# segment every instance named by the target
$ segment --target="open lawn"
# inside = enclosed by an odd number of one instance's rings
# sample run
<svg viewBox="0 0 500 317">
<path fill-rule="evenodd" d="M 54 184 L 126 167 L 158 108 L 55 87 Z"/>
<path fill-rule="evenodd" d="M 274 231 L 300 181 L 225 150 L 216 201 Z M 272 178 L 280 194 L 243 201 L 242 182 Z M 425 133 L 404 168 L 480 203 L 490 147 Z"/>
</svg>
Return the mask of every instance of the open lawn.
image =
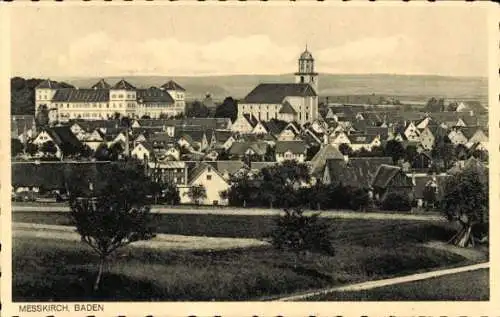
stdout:
<svg viewBox="0 0 500 317">
<path fill-rule="evenodd" d="M 368 301 L 400 300 L 411 301 L 423 300 L 428 301 L 444 300 L 477 301 L 485 301 L 489 300 L 489 269 L 479 270 L 448 275 L 425 280 L 382 287 L 369 290 L 346 292 L 335 292 L 315 297 L 309 298 L 308 301 L 357 301 L 361 300 Z"/>
<path fill-rule="evenodd" d="M 443 223 L 405 223 L 390 221 L 345 220 L 334 223 L 337 232 L 335 257 L 315 254 L 297 254 L 264 247 L 219 251 L 170 251 L 148 250 L 139 247 L 122 249 L 113 259 L 104 278 L 101 291 L 93 294 L 91 287 L 96 274 L 97 258 L 87 246 L 77 242 L 15 237 L 13 243 L 13 299 L 19 301 L 131 300 L 255 300 L 339 285 L 403 275 L 446 267 L 452 267 L 472 263 L 460 255 L 422 246 L 418 243 L 448 237 L 452 231 Z M 182 230 L 210 235 L 217 233 L 222 236 L 233 235 L 251 235 L 245 221 L 255 221 L 262 217 L 236 218 L 230 223 L 225 215 L 219 222 L 215 219 L 194 221 L 193 230 L 186 220 Z M 263 236 L 271 227 L 272 219 L 250 224 L 257 232 L 252 236 Z M 176 221 L 170 224 L 166 220 L 161 229 L 175 231 Z"/>
<path fill-rule="evenodd" d="M 265 238 L 273 231 L 275 222 L 276 216 L 223 215 L 205 214 L 182 214 L 170 213 L 168 214 L 157 214 L 156 220 L 158 233 L 200 236 L 245 238 Z M 400 241 L 423 242 L 434 240 L 442 241 L 451 238 L 454 229 L 451 224 L 440 221 L 428 221 L 372 219 L 348 219 L 324 218 L 323 220 L 329 223 L 334 227 L 339 240 L 349 240 L 349 243 L 370 243 L 372 236 L 379 239 L 375 241 L 387 239 L 396 243 Z M 12 213 L 12 222 L 34 223 L 54 225 L 73 225 L 67 212 L 22 212 L 18 211 Z"/>
</svg>

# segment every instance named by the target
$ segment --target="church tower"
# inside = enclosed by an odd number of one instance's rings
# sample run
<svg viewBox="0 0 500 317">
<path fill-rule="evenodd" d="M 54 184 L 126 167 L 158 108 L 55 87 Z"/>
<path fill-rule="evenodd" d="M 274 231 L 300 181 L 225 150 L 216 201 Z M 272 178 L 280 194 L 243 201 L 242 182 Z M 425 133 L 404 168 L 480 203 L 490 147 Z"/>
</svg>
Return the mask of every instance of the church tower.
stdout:
<svg viewBox="0 0 500 317">
<path fill-rule="evenodd" d="M 314 89 L 318 94 L 318 74 L 314 70 L 314 59 L 311 53 L 307 50 L 307 45 L 305 50 L 300 56 L 298 62 L 298 72 L 295 73 L 296 79 L 296 83 L 309 83 Z"/>
</svg>

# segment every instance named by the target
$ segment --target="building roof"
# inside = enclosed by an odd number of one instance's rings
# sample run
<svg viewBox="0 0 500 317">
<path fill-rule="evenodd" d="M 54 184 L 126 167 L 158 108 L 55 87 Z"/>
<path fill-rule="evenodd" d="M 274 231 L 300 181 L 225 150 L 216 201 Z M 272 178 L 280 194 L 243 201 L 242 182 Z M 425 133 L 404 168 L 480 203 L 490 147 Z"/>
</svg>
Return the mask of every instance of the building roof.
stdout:
<svg viewBox="0 0 500 317">
<path fill-rule="evenodd" d="M 175 81 L 171 80 L 160 87 L 163 88 L 166 90 L 170 90 L 185 91 L 185 89 L 177 83 Z"/>
<path fill-rule="evenodd" d="M 350 141 L 351 144 L 369 144 L 377 137 L 376 135 L 360 134 L 350 134 L 348 137 Z"/>
<path fill-rule="evenodd" d="M 328 159 L 325 165 L 325 169 L 328 169 L 328 172 L 331 178 L 334 182 L 338 182 L 348 186 L 367 188 L 371 186 L 377 172 L 382 163 L 392 162 L 391 157 L 363 157 L 361 158 L 349 158 L 348 161 L 336 159 Z"/>
<path fill-rule="evenodd" d="M 274 104 L 281 104 L 285 98 L 289 96 L 309 97 L 318 96 L 310 84 L 298 83 L 264 83 L 260 84 L 256 87 L 244 98 L 243 103 Z"/>
<path fill-rule="evenodd" d="M 54 102 L 109 102 L 109 91 L 102 89 L 81 89 L 67 88 L 57 89 L 52 100 Z"/>
<path fill-rule="evenodd" d="M 275 147 L 275 153 L 284 153 L 288 151 L 289 151 L 295 154 L 301 154 L 305 153 L 307 149 L 306 144 L 302 141 L 277 141 Z"/>
<path fill-rule="evenodd" d="M 142 103 L 165 103 L 174 104 L 175 102 L 171 95 L 167 92 L 163 90 L 156 88 L 151 88 L 147 89 L 138 89 L 137 92 L 137 100 Z"/>
<path fill-rule="evenodd" d="M 394 176 L 403 170 L 400 167 L 386 164 L 382 164 L 384 165 L 380 165 L 379 169 L 378 169 L 374 180 L 373 181 L 373 187 L 384 188 L 386 188 Z"/>
<path fill-rule="evenodd" d="M 229 154 L 234 155 L 244 155 L 245 153 L 248 149 L 252 149 L 257 155 L 265 155 L 267 151 L 268 145 L 266 142 L 262 141 L 247 142 L 243 142 L 237 141 L 238 142 L 233 142 L 233 143 L 229 151 Z"/>
<path fill-rule="evenodd" d="M 279 111 L 280 114 L 288 114 L 297 115 L 297 113 L 288 101 L 285 100 L 282 105 Z"/>
<path fill-rule="evenodd" d="M 245 118 L 252 127 L 253 128 L 257 125 L 259 121 L 255 118 L 256 117 L 252 115 L 254 114 L 243 114 L 243 118 Z"/>
<path fill-rule="evenodd" d="M 211 165 L 206 162 L 200 162 L 193 168 L 189 170 L 188 171 L 188 185 L 192 185 L 192 184 L 205 170 L 209 168 L 223 179 L 224 179 L 223 175 L 215 168 Z"/>
<path fill-rule="evenodd" d="M 310 161 L 311 171 L 312 174 L 322 173 L 325 166 L 327 160 L 335 160 L 335 159 L 344 161 L 344 157 L 337 147 L 331 144 L 327 144 L 320 149 L 314 156 Z"/>
<path fill-rule="evenodd" d="M 128 82 L 126 80 L 122 79 L 113 86 L 112 89 L 119 90 L 135 90 L 136 88 Z"/>
<path fill-rule="evenodd" d="M 111 85 L 107 83 L 104 79 L 100 79 L 100 80 L 90 88 L 95 89 L 108 89 L 108 91 L 111 87 Z"/>
<path fill-rule="evenodd" d="M 301 54 L 299 58 L 299 59 L 304 60 L 314 60 L 312 54 L 308 51 L 307 47 Z"/>
<path fill-rule="evenodd" d="M 43 81 L 36 86 L 36 89 L 57 89 L 61 87 L 61 86 L 58 82 L 50 80 L 51 79 L 47 79 Z"/>
<path fill-rule="evenodd" d="M 223 174 L 227 173 L 229 175 L 233 175 L 240 171 L 241 169 L 245 169 L 249 167 L 244 163 L 245 162 L 234 160 L 225 160 L 221 161 L 214 161 L 206 162 L 211 165 L 215 168 L 221 173 Z"/>
<path fill-rule="evenodd" d="M 82 144 L 74 134 L 68 126 L 57 126 L 50 128 L 44 130 L 51 136 L 51 137 L 56 145 L 60 147 L 61 151 L 65 154 L 72 154 L 78 152 L 82 148 Z"/>
</svg>

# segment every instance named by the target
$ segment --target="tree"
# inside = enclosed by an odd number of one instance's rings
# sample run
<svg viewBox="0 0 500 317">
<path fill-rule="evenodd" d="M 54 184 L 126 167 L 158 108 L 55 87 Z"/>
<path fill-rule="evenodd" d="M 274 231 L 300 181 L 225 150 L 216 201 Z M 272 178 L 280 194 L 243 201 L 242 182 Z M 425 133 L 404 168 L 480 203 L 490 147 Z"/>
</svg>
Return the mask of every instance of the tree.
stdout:
<svg viewBox="0 0 500 317">
<path fill-rule="evenodd" d="M 40 151 L 44 153 L 50 155 L 48 156 L 53 156 L 57 154 L 58 149 L 55 143 L 54 142 L 49 140 L 49 141 L 43 143 L 40 148 Z"/>
<path fill-rule="evenodd" d="M 384 210 L 393 211 L 410 211 L 411 209 L 411 204 L 410 200 L 408 196 L 402 193 L 396 192 L 391 192 L 386 195 L 386 196 L 382 202 L 382 207 Z"/>
<path fill-rule="evenodd" d="M 106 161 L 110 160 L 110 157 L 111 153 L 106 143 L 101 143 L 97 148 L 95 151 L 94 156 L 96 160 L 101 161 Z"/>
<path fill-rule="evenodd" d="M 124 149 L 124 147 L 122 144 L 122 142 L 114 142 L 109 148 L 109 159 L 114 161 L 118 160 L 123 153 Z"/>
<path fill-rule="evenodd" d="M 486 224 L 489 222 L 489 196 L 488 171 L 478 166 L 471 166 L 448 178 L 445 183 L 443 197 L 441 203 L 441 208 L 449 221 L 454 221 L 460 223 L 460 228 L 455 235 L 448 242 L 461 247 L 473 246 L 481 233 L 475 228 L 487 228 Z"/>
<path fill-rule="evenodd" d="M 83 242 L 89 245 L 99 256 L 98 273 L 93 287 L 94 291 L 98 291 L 101 279 L 104 273 L 105 265 L 111 254 L 119 248 L 139 240 L 147 240 L 153 238 L 155 229 L 151 224 L 153 219 L 150 212 L 150 208 L 146 203 L 146 196 L 151 186 L 150 180 L 144 175 L 143 170 L 137 163 L 131 161 L 121 165 L 114 163 L 102 168 L 96 176 L 94 181 L 86 179 L 79 173 L 70 174 L 69 179 L 66 183 L 69 195 L 70 215 Z"/>
<path fill-rule="evenodd" d="M 141 116 L 141 119 L 150 119 L 152 118 L 148 115 L 145 115 Z"/>
<path fill-rule="evenodd" d="M 434 97 L 433 97 L 429 99 L 424 109 L 424 111 L 429 112 L 437 112 L 444 111 L 444 100 L 442 99 L 438 100 Z"/>
<path fill-rule="evenodd" d="M 415 145 L 408 145 L 406 148 L 405 158 L 408 163 L 409 161 L 412 165 L 418 153 Z"/>
<path fill-rule="evenodd" d="M 442 160 L 444 164 L 444 168 L 446 169 L 450 168 L 451 163 L 454 158 L 454 147 L 453 145 L 447 136 L 440 136 L 438 135 L 434 141 L 434 145 L 431 152 L 431 156 L 435 159 Z"/>
<path fill-rule="evenodd" d="M 237 103 L 238 102 L 231 97 L 226 97 L 223 102 L 223 103 L 216 107 L 215 113 L 215 117 L 218 118 L 230 118 L 233 123 L 236 119 L 238 114 Z"/>
<path fill-rule="evenodd" d="M 404 147 L 401 142 L 400 142 L 396 140 L 390 140 L 386 143 L 385 150 L 384 148 L 385 155 L 392 157 L 394 165 L 395 164 L 406 155 Z"/>
<path fill-rule="evenodd" d="M 37 128 L 43 128 L 48 126 L 49 124 L 49 110 L 47 106 L 43 104 L 38 107 L 38 111 L 35 120 Z"/>
<path fill-rule="evenodd" d="M 341 153 L 346 156 L 348 156 L 352 155 L 352 151 L 353 152 L 350 146 L 346 143 L 341 143 L 338 148 Z"/>
<path fill-rule="evenodd" d="M 38 151 L 39 150 L 37 145 L 31 142 L 28 142 L 26 145 L 26 152 L 32 156 L 36 154 Z"/>
<path fill-rule="evenodd" d="M 301 208 L 295 208 L 291 209 L 284 209 L 285 214 L 277 219 L 275 230 L 271 234 L 271 241 L 274 247 L 278 249 L 299 252 L 309 251 L 331 255 L 335 254 L 333 243 L 332 230 L 326 223 L 319 218 L 319 214 L 314 214 L 310 216 L 306 216 Z"/>
<path fill-rule="evenodd" d="M 23 153 L 24 147 L 22 142 L 18 139 L 11 138 L 11 156 L 14 157 L 15 157 L 20 154 Z"/>
<path fill-rule="evenodd" d="M 195 185 L 190 187 L 188 191 L 184 194 L 190 198 L 191 202 L 192 200 L 196 205 L 200 205 L 203 200 L 207 198 L 206 189 L 203 185 Z"/>
<path fill-rule="evenodd" d="M 447 111 L 454 112 L 455 112 L 458 107 L 458 103 L 456 102 L 452 102 L 450 103 L 449 103 L 447 107 Z"/>
<path fill-rule="evenodd" d="M 186 116 L 189 117 L 193 117 L 204 118 L 209 116 L 209 109 L 199 101 L 194 101 L 191 105 L 187 107 Z"/>
</svg>

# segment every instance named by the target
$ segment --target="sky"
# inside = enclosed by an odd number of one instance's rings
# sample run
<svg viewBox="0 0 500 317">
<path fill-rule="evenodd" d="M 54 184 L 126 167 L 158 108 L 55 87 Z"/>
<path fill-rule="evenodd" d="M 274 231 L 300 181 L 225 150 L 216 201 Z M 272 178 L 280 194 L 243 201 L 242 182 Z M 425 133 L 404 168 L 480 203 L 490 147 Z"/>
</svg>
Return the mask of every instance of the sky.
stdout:
<svg viewBox="0 0 500 317">
<path fill-rule="evenodd" d="M 395 74 L 430 74 L 450 76 L 487 76 L 487 12 L 485 8 L 466 6 L 455 7 L 449 6 L 426 7 L 387 6 L 261 5 L 181 5 L 168 3 L 164 5 L 57 6 L 11 7 L 11 73 L 18 76 L 33 77 L 56 77 L 156 75 L 177 76 L 248 74 L 276 74 L 291 73 L 297 70 L 297 59 L 306 44 L 316 60 L 316 71 L 321 73 L 356 74 L 384 73 Z"/>
</svg>

